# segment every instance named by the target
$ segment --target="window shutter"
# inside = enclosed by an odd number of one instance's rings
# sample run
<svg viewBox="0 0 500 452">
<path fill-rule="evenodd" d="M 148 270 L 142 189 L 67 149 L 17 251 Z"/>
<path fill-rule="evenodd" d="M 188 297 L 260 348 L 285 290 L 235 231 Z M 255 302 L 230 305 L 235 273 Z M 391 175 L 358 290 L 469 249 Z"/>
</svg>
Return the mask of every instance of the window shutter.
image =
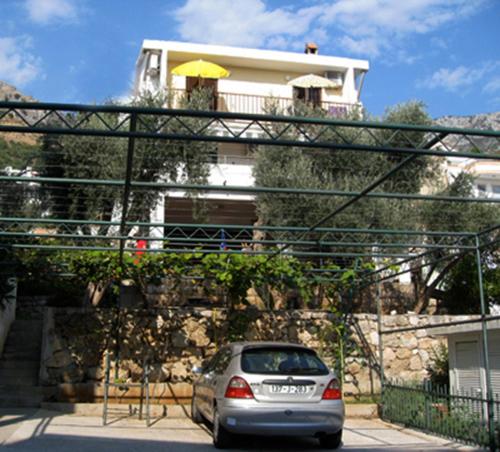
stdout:
<svg viewBox="0 0 500 452">
<path fill-rule="evenodd" d="M 479 365 L 479 356 L 478 352 L 477 341 L 470 341 L 466 342 L 456 342 L 456 367 L 459 392 L 464 391 L 476 396 L 479 390 L 481 390 L 481 385 Z"/>
</svg>

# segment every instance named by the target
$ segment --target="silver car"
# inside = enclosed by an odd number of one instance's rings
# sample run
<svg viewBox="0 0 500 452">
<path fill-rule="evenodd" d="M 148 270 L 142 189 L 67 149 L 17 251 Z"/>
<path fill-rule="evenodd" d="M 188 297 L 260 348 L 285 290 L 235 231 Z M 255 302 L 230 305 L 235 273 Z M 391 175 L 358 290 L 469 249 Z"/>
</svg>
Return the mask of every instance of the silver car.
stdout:
<svg viewBox="0 0 500 452">
<path fill-rule="evenodd" d="M 332 449 L 338 448 L 341 443 L 344 414 L 344 409 L 339 382 L 336 377 L 319 358 L 314 351 L 301 345 L 275 342 L 242 342 L 228 345 L 221 349 L 203 369 L 193 369 L 199 376 L 193 385 L 192 420 L 199 424 L 204 418 L 213 424 L 213 441 L 216 448 L 227 448 L 235 434 L 275 435 L 280 436 L 313 436 L 318 438 L 322 447 Z"/>
</svg>

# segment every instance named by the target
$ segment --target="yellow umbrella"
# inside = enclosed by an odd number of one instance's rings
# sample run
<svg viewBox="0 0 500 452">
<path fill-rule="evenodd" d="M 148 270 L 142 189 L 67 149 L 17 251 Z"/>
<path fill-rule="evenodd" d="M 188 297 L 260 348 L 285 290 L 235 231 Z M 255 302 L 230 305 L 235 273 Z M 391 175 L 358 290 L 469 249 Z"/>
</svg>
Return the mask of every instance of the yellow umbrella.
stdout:
<svg viewBox="0 0 500 452">
<path fill-rule="evenodd" d="M 230 72 L 224 68 L 214 63 L 213 63 L 200 59 L 198 60 L 190 61 L 182 64 L 174 68 L 171 72 L 175 75 L 179 75 L 192 77 L 207 78 L 216 79 L 229 77 Z"/>
</svg>

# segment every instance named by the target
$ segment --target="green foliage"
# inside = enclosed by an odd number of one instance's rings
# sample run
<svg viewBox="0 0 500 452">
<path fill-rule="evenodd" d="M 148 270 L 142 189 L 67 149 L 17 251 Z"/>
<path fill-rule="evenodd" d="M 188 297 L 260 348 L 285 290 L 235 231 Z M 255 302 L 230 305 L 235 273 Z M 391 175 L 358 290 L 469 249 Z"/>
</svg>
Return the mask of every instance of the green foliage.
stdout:
<svg viewBox="0 0 500 452">
<path fill-rule="evenodd" d="M 450 314 L 475 314 L 480 313 L 480 304 L 479 283 L 477 273 L 477 264 L 475 254 L 471 255 L 465 255 L 450 271 L 444 279 L 443 286 L 445 290 L 443 302 L 443 307 L 445 307 Z M 486 251 L 482 253 L 483 269 L 483 283 L 484 293 L 487 305 L 500 302 L 500 256 L 496 253 L 490 253 Z"/>
<path fill-rule="evenodd" d="M 16 274 L 18 275 L 18 293 L 26 295 L 50 295 L 52 298 L 52 304 L 60 304 L 66 306 L 77 305 L 79 299 L 83 293 L 86 285 L 77 280 L 61 277 L 59 273 L 67 271 L 67 268 L 61 266 L 61 263 L 66 262 L 72 257 L 71 253 L 60 252 L 54 253 L 31 249 L 21 249 L 12 254 L 12 259 Z M 44 244 L 50 244 L 50 241 L 45 241 Z"/>
<path fill-rule="evenodd" d="M 454 396 L 449 394 L 447 388 L 429 384 L 423 385 L 403 382 L 395 384 L 390 383 L 385 386 L 382 395 L 382 403 L 383 407 L 382 416 L 384 420 L 401 424 L 465 442 L 482 446 L 488 446 L 489 440 L 487 426 L 483 418 L 482 409 L 483 404 L 482 397 L 471 394 L 467 397 Z M 496 421 L 496 430 L 500 425 Z"/>
<path fill-rule="evenodd" d="M 297 147 L 284 149 L 276 146 L 261 146 L 256 154 L 254 173 L 257 186 L 284 187 L 349 191 L 358 191 L 367 186 L 369 182 L 381 176 L 406 157 L 402 154 L 373 153 L 347 150 L 340 151 L 311 149 Z M 264 224 L 275 225 L 309 225 L 320 219 L 343 203 L 347 198 L 330 196 L 259 194 L 257 198 L 257 211 Z M 388 200 L 371 200 L 358 202 L 326 225 L 336 227 L 377 227 L 392 226 L 395 215 L 405 221 L 404 212 L 415 208 L 408 203 L 406 205 Z M 354 129 L 339 126 L 326 128 L 313 124 L 304 126 L 304 131 L 314 136 L 320 132 L 323 140 L 354 142 L 363 145 L 378 145 L 382 141 L 396 147 L 416 147 L 424 141 L 424 134 L 420 132 L 406 132 L 395 135 L 382 129 L 372 134 L 364 134 Z M 424 182 L 434 177 L 437 171 L 436 164 L 430 159 L 417 159 L 392 177 L 381 186 L 381 190 L 416 193 L 420 191 Z M 421 103 L 411 102 L 388 110 L 382 121 L 426 125 L 430 124 L 430 118 Z M 300 116 L 326 117 L 326 113 L 303 105 L 300 111 Z M 276 133 L 284 133 L 284 138 L 299 138 L 293 129 L 285 130 L 286 124 L 277 127 Z"/>
<path fill-rule="evenodd" d="M 128 143 L 127 139 L 96 136 L 64 136 L 48 135 L 43 138 L 40 158 L 37 168 L 41 176 L 48 177 L 99 180 L 125 180 Z M 208 156 L 215 151 L 215 144 L 147 138 L 135 141 L 133 161 L 132 180 L 139 182 L 155 182 L 162 181 L 196 183 L 206 183 L 209 171 Z M 111 221 L 114 212 L 120 209 L 123 198 L 123 186 L 97 184 L 79 185 L 68 183 L 44 186 L 42 193 L 45 208 L 56 217 L 83 220 L 96 220 Z M 158 190 L 132 190 L 127 218 L 131 221 L 149 221 L 150 213 L 155 207 L 160 195 Z M 87 128 L 99 131 L 109 126 L 117 130 L 128 126 L 122 124 L 122 118 L 116 113 L 101 113 L 99 117 L 81 114 L 74 119 L 85 122 Z M 176 121 L 165 122 L 163 117 L 156 115 L 142 115 L 137 122 L 137 132 L 154 130 L 171 133 L 181 130 L 181 125 Z M 207 93 L 203 91 L 194 91 L 189 98 L 182 99 L 182 108 L 193 109 L 206 109 L 209 101 Z M 155 108 L 163 107 L 167 101 L 163 94 L 154 95 L 146 93 L 134 100 L 133 106 Z M 186 118 L 183 123 L 194 129 L 202 128 L 206 123 L 205 119 Z M 109 227 L 104 227 L 97 231 L 88 227 L 83 229 L 88 233 L 108 234 Z M 203 209 L 202 203 L 196 202 L 195 216 L 199 217 Z"/>
<path fill-rule="evenodd" d="M 17 170 L 22 170 L 33 165 L 36 159 L 39 155 L 39 146 L 35 144 L 29 144 L 12 140 L 7 141 L 0 136 L 0 169 L 3 169 L 7 167 L 11 167 Z"/>
<path fill-rule="evenodd" d="M 449 368 L 448 351 L 447 347 L 444 343 L 440 343 L 438 346 L 433 348 L 430 354 L 430 362 L 427 368 L 427 371 L 429 375 L 429 379 L 433 385 L 440 385 L 449 388 Z"/>
</svg>

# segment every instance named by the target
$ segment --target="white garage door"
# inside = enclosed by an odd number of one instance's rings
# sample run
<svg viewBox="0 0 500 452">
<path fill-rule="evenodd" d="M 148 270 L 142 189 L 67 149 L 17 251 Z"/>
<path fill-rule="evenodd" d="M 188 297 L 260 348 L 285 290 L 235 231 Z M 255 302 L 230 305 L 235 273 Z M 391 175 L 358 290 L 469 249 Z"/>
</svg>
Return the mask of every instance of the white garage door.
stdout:
<svg viewBox="0 0 500 452">
<path fill-rule="evenodd" d="M 474 395 L 475 395 L 481 390 L 480 367 L 478 343 L 477 341 L 456 342 L 456 364 L 458 388 L 460 392 L 465 391 Z"/>
</svg>

